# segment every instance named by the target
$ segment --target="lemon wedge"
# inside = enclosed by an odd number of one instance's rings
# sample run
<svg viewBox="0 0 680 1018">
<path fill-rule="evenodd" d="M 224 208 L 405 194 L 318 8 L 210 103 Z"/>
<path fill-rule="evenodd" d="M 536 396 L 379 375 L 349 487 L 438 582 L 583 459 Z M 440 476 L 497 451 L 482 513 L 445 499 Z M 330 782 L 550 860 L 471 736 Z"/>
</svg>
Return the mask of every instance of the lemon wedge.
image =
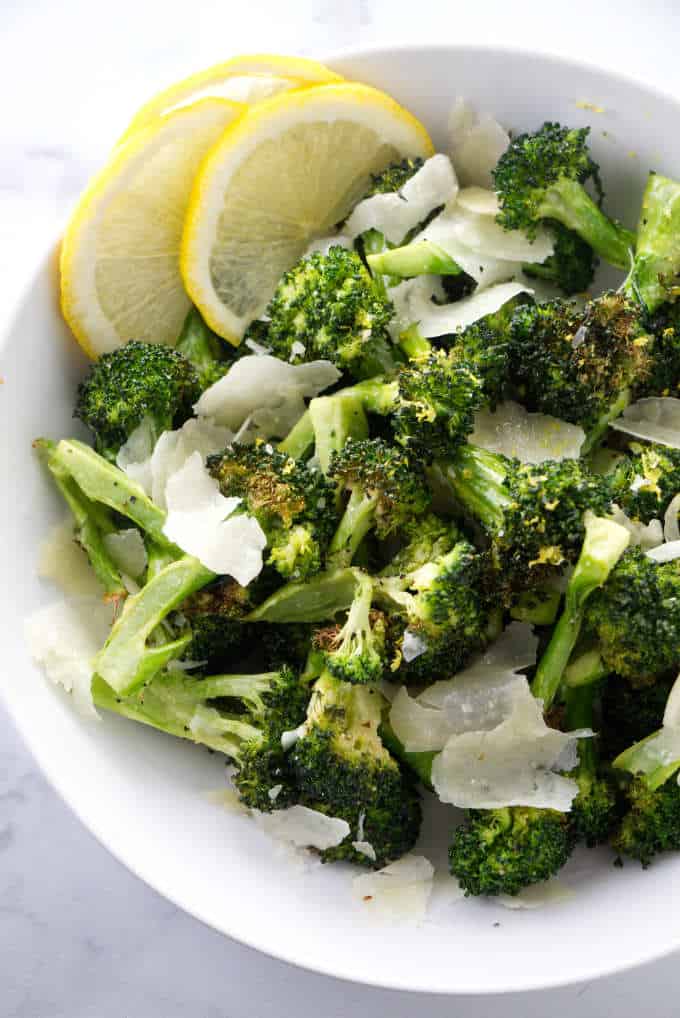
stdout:
<svg viewBox="0 0 680 1018">
<path fill-rule="evenodd" d="M 240 117 L 245 107 L 222 99 L 207 99 L 161 118 L 121 147 L 85 191 L 66 230 L 61 249 L 61 303 L 63 314 L 84 351 L 93 359 L 131 339 L 174 344 L 190 304 L 179 272 L 179 251 L 185 213 L 196 172 L 205 154 L 213 147 L 228 126 Z"/>
<path fill-rule="evenodd" d="M 249 322 L 263 312 L 282 274 L 297 261 L 313 238 L 330 232 L 367 188 L 370 176 L 401 157 L 432 155 L 433 146 L 423 125 L 385 93 L 357 83 L 344 82 L 288 92 L 251 107 L 227 131 L 204 160 L 192 190 L 183 236 L 180 265 L 187 292 L 211 327 L 228 341 L 238 345 Z"/>
<path fill-rule="evenodd" d="M 154 121 L 160 115 L 207 97 L 219 97 L 239 102 L 254 103 L 283 91 L 314 85 L 342 81 L 341 76 L 312 59 L 266 54 L 255 54 L 236 57 L 196 73 L 159 92 L 139 109 L 120 140 L 119 144 Z"/>
</svg>

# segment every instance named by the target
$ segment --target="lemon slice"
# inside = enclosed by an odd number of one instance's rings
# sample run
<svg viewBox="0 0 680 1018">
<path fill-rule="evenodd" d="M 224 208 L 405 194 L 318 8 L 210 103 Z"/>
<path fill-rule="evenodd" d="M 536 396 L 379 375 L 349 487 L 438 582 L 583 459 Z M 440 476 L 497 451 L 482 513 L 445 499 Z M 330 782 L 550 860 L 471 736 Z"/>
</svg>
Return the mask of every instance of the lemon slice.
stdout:
<svg viewBox="0 0 680 1018">
<path fill-rule="evenodd" d="M 207 151 L 216 143 L 227 127 L 243 113 L 241 105 L 213 98 L 168 115 L 121 147 L 84 193 L 65 233 L 61 254 L 61 302 L 63 314 L 86 354 L 94 358 L 131 339 L 174 344 L 190 304 L 180 277 L 178 258 L 185 212 L 196 171 Z"/>
<path fill-rule="evenodd" d="M 342 77 L 316 61 L 304 58 L 261 54 L 236 57 L 196 73 L 178 82 L 157 94 L 140 108 L 133 118 L 121 139 L 119 144 L 154 121 L 158 116 L 204 97 L 220 97 L 239 102 L 250 103 L 258 102 L 280 92 L 311 85 L 342 81 Z"/>
<path fill-rule="evenodd" d="M 230 342 L 238 344 L 248 323 L 263 311 L 282 274 L 301 257 L 312 238 L 328 233 L 343 218 L 368 185 L 370 174 L 405 156 L 429 156 L 434 148 L 424 127 L 388 95 L 364 85 L 347 82 L 288 92 L 254 106 L 228 129 L 202 165 L 190 198 L 182 246 L 181 269 L 187 291 L 211 327 Z"/>
</svg>

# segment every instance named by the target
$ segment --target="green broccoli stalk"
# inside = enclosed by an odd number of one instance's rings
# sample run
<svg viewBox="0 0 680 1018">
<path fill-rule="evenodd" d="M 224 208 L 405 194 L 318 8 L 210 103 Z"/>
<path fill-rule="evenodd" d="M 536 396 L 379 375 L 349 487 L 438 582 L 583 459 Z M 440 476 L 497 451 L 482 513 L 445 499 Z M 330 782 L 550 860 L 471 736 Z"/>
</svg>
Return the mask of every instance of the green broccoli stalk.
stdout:
<svg viewBox="0 0 680 1018">
<path fill-rule="evenodd" d="M 205 390 L 225 375 L 237 355 L 232 346 L 227 352 L 227 344 L 207 326 L 197 309 L 193 306 L 187 315 L 175 347 L 176 351 L 181 354 L 192 364 L 198 375 L 201 392 Z"/>
<path fill-rule="evenodd" d="M 315 437 L 314 428 L 309 409 L 307 409 L 288 434 L 277 446 L 279 451 L 290 458 L 304 460 L 314 445 Z"/>
<path fill-rule="evenodd" d="M 588 508 L 598 515 L 605 516 L 611 509 L 609 485 L 606 479 L 591 474 L 581 462 L 576 460 L 548 461 L 541 464 L 523 464 L 469 444 L 461 448 L 453 460 L 437 464 L 437 477 L 446 485 L 464 513 L 481 525 L 490 540 L 492 557 L 496 568 L 495 580 L 499 594 L 509 598 L 550 578 L 566 563 L 575 561 L 581 549 L 584 533 L 584 513 Z"/>
<path fill-rule="evenodd" d="M 362 684 L 379 682 L 388 666 L 388 648 L 386 619 L 383 613 L 371 610 L 374 591 L 373 580 L 365 574 L 359 578 L 356 594 L 342 626 L 337 624 L 317 630 L 314 636 L 314 645 L 324 653 L 325 667 L 332 676 L 345 682 Z"/>
<path fill-rule="evenodd" d="M 680 267 L 680 183 L 658 174 L 653 173 L 649 176 L 642 202 L 634 263 L 625 288 L 641 300 L 649 312 L 653 312 L 666 302 L 677 299 Z"/>
<path fill-rule="evenodd" d="M 120 448 L 143 421 L 147 422 L 154 443 L 162 432 L 181 426 L 192 414 L 192 408 L 201 391 L 198 374 L 189 360 L 171 348 L 155 344 L 130 341 L 115 351 L 105 354 L 90 369 L 89 375 L 79 386 L 74 413 L 92 432 L 96 450 L 108 460 L 114 461 Z"/>
<path fill-rule="evenodd" d="M 383 539 L 398 530 L 403 523 L 426 512 L 429 507 L 431 497 L 425 481 L 424 473 L 417 463 L 412 463 L 403 451 L 379 439 L 354 440 L 349 438 L 341 451 L 334 454 L 329 470 L 329 479 L 335 481 L 349 493 L 347 505 L 329 546 L 329 563 L 336 567 L 350 565 L 359 546 L 369 532 L 374 531 L 379 538 Z"/>
<path fill-rule="evenodd" d="M 402 279 L 428 274 L 436 275 L 457 276 L 464 272 L 460 266 L 442 247 L 431 241 L 423 240 L 367 255 L 367 262 L 371 271 L 375 274 L 387 275 Z"/>
<path fill-rule="evenodd" d="M 312 808 L 347 821 L 350 826 L 350 835 L 338 846 L 322 852 L 323 860 L 344 860 L 379 868 L 410 850 L 417 840 L 421 821 L 420 800 L 415 786 L 383 744 L 378 730 L 387 703 L 375 688 L 340 681 L 325 671 L 313 686 L 303 733 L 291 753 L 291 763 L 302 802 Z M 352 843 L 357 841 L 367 842 L 373 849 L 373 857 L 357 850 Z"/>
<path fill-rule="evenodd" d="M 56 443 L 42 438 L 33 443 L 40 456 L 46 464 L 57 487 L 72 513 L 74 524 L 74 539 L 86 554 L 95 574 L 101 585 L 108 600 L 119 601 L 128 595 L 118 567 L 112 558 L 104 541 L 105 536 L 117 530 L 112 518 L 106 507 L 91 500 L 82 492 L 72 477 L 55 457 Z"/>
<path fill-rule="evenodd" d="M 597 648 L 607 670 L 620 676 L 635 686 L 645 686 L 676 672 L 680 653 L 680 559 L 658 565 L 636 546 L 626 551 L 601 590 L 596 591 L 586 605 L 585 628 L 597 643 Z"/>
<path fill-rule="evenodd" d="M 609 219 L 585 190 L 584 182 L 592 180 L 601 199 L 601 189 L 598 168 L 589 154 L 586 141 L 590 129 L 569 129 L 547 121 L 537 132 L 517 135 L 500 159 L 493 174 L 500 205 L 497 221 L 508 230 L 523 229 L 530 236 L 535 235 L 539 223 L 544 220 L 556 221 L 579 235 L 601 258 L 620 269 L 629 269 L 636 236 Z"/>
<path fill-rule="evenodd" d="M 283 808 L 295 801 L 297 796 L 281 741 L 282 734 L 299 726 L 304 720 L 310 689 L 288 668 L 273 672 L 250 675 L 220 675 L 197 679 L 178 672 L 161 672 L 140 690 L 130 695 L 119 696 L 97 675 L 92 682 L 93 697 L 97 706 L 178 737 L 191 740 L 228 756 L 237 767 L 233 779 L 244 805 L 264 811 Z M 277 796 L 269 794 L 278 787 Z"/>
<path fill-rule="evenodd" d="M 349 439 L 364 440 L 368 438 L 369 428 L 361 397 L 341 392 L 334 396 L 324 396 L 311 399 L 309 406 L 309 413 L 313 427 L 315 456 L 324 475 L 328 475 L 334 453 L 340 453 Z"/>
<path fill-rule="evenodd" d="M 260 441 L 253 446 L 234 445 L 208 459 L 208 469 L 218 482 L 223 496 L 242 499 L 242 508 L 257 520 L 266 536 L 269 550 L 268 562 L 285 578 L 301 579 L 319 571 L 334 527 L 334 490 L 320 472 L 311 470 L 304 464 Z"/>
<path fill-rule="evenodd" d="M 569 817 L 572 835 L 579 842 L 584 842 L 589 848 L 606 842 L 617 819 L 618 799 L 613 782 L 600 773 L 599 756 L 597 739 L 593 737 L 579 739 L 578 748 L 579 763 L 570 776 L 577 781 L 579 791 L 573 802 Z M 565 725 L 568 730 L 592 729 L 594 725 L 594 703 L 598 688 L 593 684 L 567 690 L 565 698 Z"/>
<path fill-rule="evenodd" d="M 572 848 L 568 816 L 555 810 L 520 806 L 487 810 L 467 810 L 465 820 L 454 832 L 449 852 L 449 868 L 468 896 L 507 894 L 514 896 L 527 886 L 548 880 L 562 868 L 570 856 Z"/>
<path fill-rule="evenodd" d="M 545 711 L 550 708 L 561 683 L 564 673 L 581 630 L 586 602 L 593 592 L 604 584 L 629 544 L 630 536 L 628 530 L 608 519 L 598 517 L 587 511 L 584 518 L 585 533 L 581 551 L 567 587 L 564 609 L 553 631 L 550 641 L 539 662 L 531 687 L 534 696 L 542 700 Z"/>
</svg>

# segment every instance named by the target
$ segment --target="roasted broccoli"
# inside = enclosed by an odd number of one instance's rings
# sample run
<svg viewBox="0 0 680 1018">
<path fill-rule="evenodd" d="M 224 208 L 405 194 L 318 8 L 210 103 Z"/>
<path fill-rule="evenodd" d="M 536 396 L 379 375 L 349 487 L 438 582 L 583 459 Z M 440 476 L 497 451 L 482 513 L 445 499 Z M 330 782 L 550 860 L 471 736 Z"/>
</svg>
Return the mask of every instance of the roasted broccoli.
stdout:
<svg viewBox="0 0 680 1018">
<path fill-rule="evenodd" d="M 265 811 L 282 808 L 296 800 L 297 793 L 281 741 L 282 732 L 296 729 L 304 720 L 310 693 L 309 688 L 291 670 L 284 668 L 276 672 L 248 675 L 220 675 L 195 679 L 181 672 L 161 672 L 139 691 L 126 697 L 117 696 L 98 675 L 93 682 L 93 695 L 97 705 L 176 736 L 194 741 L 226 755 L 235 763 L 236 771 L 233 779 L 242 800 L 247 806 Z M 270 794 L 278 786 L 278 795 Z"/>
<path fill-rule="evenodd" d="M 644 193 L 638 228 L 635 261 L 627 283 L 627 289 L 642 301 L 650 312 L 656 311 L 663 303 L 675 301 L 679 293 L 680 259 L 680 184 L 662 175 L 651 173 Z"/>
<path fill-rule="evenodd" d="M 592 248 L 575 232 L 556 221 L 547 220 L 546 224 L 554 237 L 554 251 L 543 263 L 525 263 L 522 268 L 527 276 L 545 280 L 556 285 L 568 296 L 585 293 L 593 280 L 598 260 Z"/>
<path fill-rule="evenodd" d="M 386 617 L 382 612 L 371 609 L 375 583 L 368 575 L 361 575 L 356 593 L 343 625 L 336 624 L 317 629 L 313 637 L 314 646 L 323 652 L 326 669 L 336 678 L 345 682 L 362 684 L 379 682 L 388 666 L 389 648 Z"/>
<path fill-rule="evenodd" d="M 614 781 L 600 768 L 599 741 L 595 736 L 579 739 L 578 748 L 579 761 L 575 770 L 569 774 L 578 784 L 578 793 L 573 801 L 569 817 L 571 833 L 577 842 L 584 842 L 589 848 L 606 842 L 618 816 L 618 796 Z M 594 702 L 598 691 L 595 683 L 567 690 L 566 694 L 565 727 L 572 731 L 594 728 Z"/>
<path fill-rule="evenodd" d="M 542 220 L 556 221 L 577 234 L 604 260 L 621 269 L 629 269 L 631 261 L 631 252 L 635 245 L 635 236 L 608 218 L 582 186 L 589 181 L 593 182 L 599 201 L 603 196 L 598 168 L 590 156 L 587 145 L 588 129 L 570 129 L 547 121 L 537 132 L 517 135 L 501 157 L 493 173 L 495 189 L 501 206 L 497 221 L 507 229 L 524 229 L 531 237 Z"/>
<path fill-rule="evenodd" d="M 368 198 L 378 194 L 399 192 L 406 182 L 423 166 L 424 160 L 418 156 L 417 158 L 405 158 L 398 162 L 391 164 L 384 170 L 377 174 L 371 174 L 371 183 L 362 198 Z"/>
<path fill-rule="evenodd" d="M 162 432 L 181 426 L 192 414 L 192 407 L 200 395 L 201 387 L 198 374 L 190 361 L 173 349 L 160 345 L 131 341 L 113 352 L 105 354 L 92 366 L 86 379 L 79 385 L 74 413 L 92 432 L 96 450 L 107 459 L 114 461 L 120 448 L 143 421 L 148 423 L 152 445 Z"/>
<path fill-rule="evenodd" d="M 667 729 L 662 729 L 628 748 L 615 759 L 613 765 L 617 771 L 625 773 L 629 778 L 625 791 L 627 809 L 612 839 L 612 846 L 619 854 L 638 859 L 645 869 L 657 854 L 667 851 L 680 850 L 680 787 L 677 780 L 677 773 L 680 768 L 680 755 L 677 742 Z M 652 748 L 654 743 L 658 745 L 657 749 Z"/>
<path fill-rule="evenodd" d="M 347 821 L 351 832 L 338 847 L 325 850 L 322 854 L 323 861 L 341 859 L 378 868 L 410 851 L 418 837 L 421 819 L 419 795 L 413 783 L 382 743 L 378 730 L 386 701 L 375 688 L 345 683 L 325 672 L 313 686 L 304 733 L 291 752 L 291 763 L 303 803 L 310 807 Z M 353 845 L 357 842 L 363 843 L 363 852 Z"/>
<path fill-rule="evenodd" d="M 185 320 L 182 330 L 174 349 L 181 354 L 192 364 L 198 375 L 201 392 L 211 386 L 226 374 L 234 360 L 238 358 L 240 352 L 247 352 L 247 347 L 242 351 L 229 345 L 208 327 L 197 309 L 192 307 Z"/>
<path fill-rule="evenodd" d="M 559 872 L 570 856 L 573 840 L 570 833 L 568 815 L 553 810 L 519 806 L 488 810 L 469 810 L 465 821 L 455 830 L 449 852 L 450 869 L 467 895 L 515 895 L 529 885 L 547 880 Z"/>
<path fill-rule="evenodd" d="M 186 619 L 190 627 L 192 639 L 186 650 L 186 658 L 201 663 L 202 667 L 210 673 L 223 670 L 234 660 L 234 655 L 242 649 L 252 632 L 242 620 L 252 607 L 249 590 L 230 578 L 223 578 L 193 594 L 181 604 L 179 610 Z"/>
<path fill-rule="evenodd" d="M 208 469 L 217 480 L 223 495 L 242 499 L 242 508 L 257 519 L 267 538 L 270 564 L 285 578 L 298 579 L 308 576 L 320 569 L 334 526 L 334 490 L 320 472 L 311 470 L 304 464 L 282 453 L 266 443 L 259 441 L 253 446 L 233 445 L 222 453 L 209 457 Z"/>
<path fill-rule="evenodd" d="M 631 519 L 647 524 L 654 518 L 662 520 L 670 503 L 676 494 L 680 493 L 680 450 L 657 444 L 644 444 L 632 442 L 629 447 L 630 456 L 618 460 L 612 471 L 613 497 L 616 502 Z"/>
</svg>

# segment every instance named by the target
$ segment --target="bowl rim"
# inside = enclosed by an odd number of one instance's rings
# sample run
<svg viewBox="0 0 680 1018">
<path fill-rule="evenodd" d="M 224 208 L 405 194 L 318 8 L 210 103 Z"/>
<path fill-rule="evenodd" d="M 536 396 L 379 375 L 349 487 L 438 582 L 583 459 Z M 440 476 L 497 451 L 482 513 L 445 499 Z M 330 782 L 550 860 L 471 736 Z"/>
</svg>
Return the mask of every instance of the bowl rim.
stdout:
<svg viewBox="0 0 680 1018">
<path fill-rule="evenodd" d="M 595 964 L 578 974 L 551 977 L 543 981 L 505 982 L 490 987 L 472 986 L 459 989 L 433 988 L 409 982 L 407 978 L 364 978 L 356 976 L 344 965 L 340 970 L 332 965 L 302 961 L 294 948 L 276 948 L 256 937 L 241 935 L 226 922 L 220 926 L 176 892 L 163 886 L 163 880 L 155 880 L 152 873 L 143 872 L 125 850 L 109 844 L 105 835 L 80 807 L 74 794 L 51 769 L 38 740 L 33 738 L 30 727 L 22 724 L 10 698 L 4 695 L 0 685 L 0 697 L 16 730 L 50 786 L 102 848 L 135 877 L 194 919 L 225 937 L 278 961 L 318 975 L 374 988 L 443 997 L 492 996 L 508 993 L 538 992 L 572 986 L 629 971 L 669 956 L 680 949 L 680 931 L 661 949 L 642 950 L 634 960 Z M 572 72 L 581 70 L 609 81 L 614 80 L 644 91 L 653 99 L 677 106 L 680 113 L 680 97 L 650 84 L 641 76 L 600 66 L 592 62 L 552 52 L 548 49 L 534 49 L 510 44 L 498 45 L 490 42 L 458 43 L 417 41 L 412 43 L 400 42 L 340 48 L 321 55 L 321 59 L 332 67 L 336 63 L 363 58 L 434 52 L 470 55 L 476 53 L 505 55 L 556 64 Z M 14 293 L 0 335 L 0 354 L 5 347 L 18 311 L 39 272 L 44 270 L 57 271 L 62 229 L 55 238 L 53 233 L 43 249 L 42 270 L 33 264 L 13 284 Z M 70 211 L 67 207 L 58 219 L 59 226 L 64 227 Z"/>
</svg>

